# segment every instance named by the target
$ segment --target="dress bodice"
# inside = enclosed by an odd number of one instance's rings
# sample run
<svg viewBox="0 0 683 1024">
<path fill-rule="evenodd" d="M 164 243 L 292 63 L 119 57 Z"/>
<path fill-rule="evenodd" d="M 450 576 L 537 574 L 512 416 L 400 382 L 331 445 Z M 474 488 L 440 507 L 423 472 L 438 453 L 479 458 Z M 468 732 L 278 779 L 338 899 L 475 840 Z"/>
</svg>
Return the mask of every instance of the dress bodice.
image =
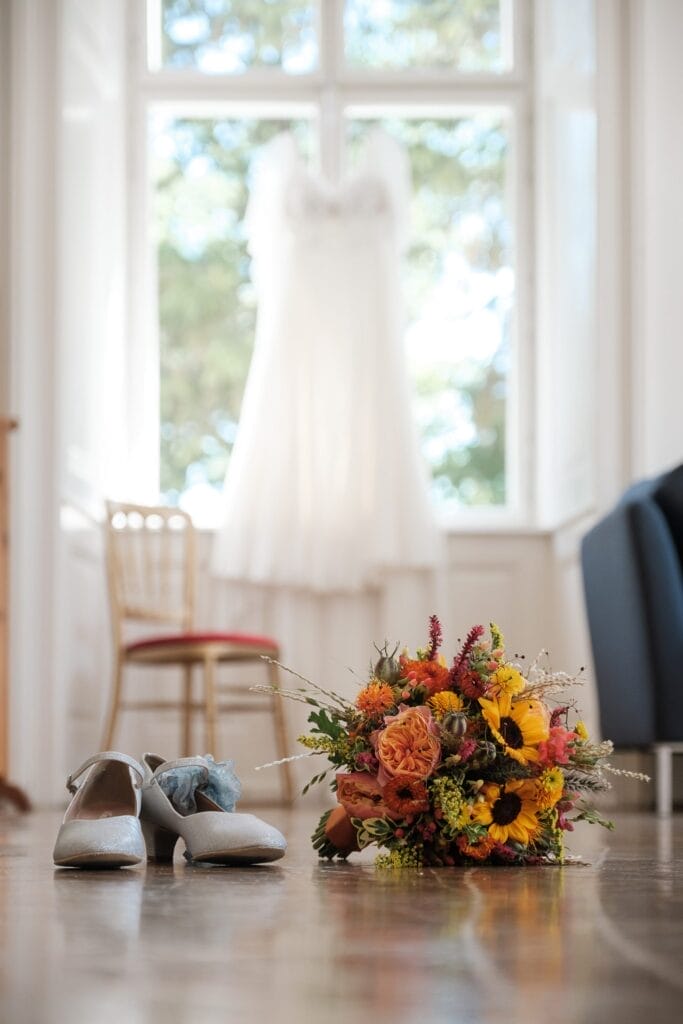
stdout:
<svg viewBox="0 0 683 1024">
<path fill-rule="evenodd" d="M 410 187 L 407 157 L 399 145 L 383 131 L 375 129 L 369 133 L 360 168 L 337 184 L 309 170 L 299 153 L 294 139 L 290 132 L 281 133 L 265 146 L 255 168 L 245 223 L 251 255 L 258 259 L 262 253 L 272 253 L 278 245 L 299 238 L 324 242 L 325 238 L 337 239 L 340 230 L 349 229 L 354 235 L 359 225 L 366 229 L 375 224 L 381 227 L 383 236 L 394 241 L 399 250 L 404 248 Z"/>
<path fill-rule="evenodd" d="M 284 196 L 284 213 L 286 218 L 297 224 L 303 220 L 322 221 L 350 221 L 377 216 L 385 217 L 391 214 L 391 202 L 384 182 L 368 173 L 360 174 L 339 186 L 335 187 L 303 170 L 291 177 Z"/>
</svg>

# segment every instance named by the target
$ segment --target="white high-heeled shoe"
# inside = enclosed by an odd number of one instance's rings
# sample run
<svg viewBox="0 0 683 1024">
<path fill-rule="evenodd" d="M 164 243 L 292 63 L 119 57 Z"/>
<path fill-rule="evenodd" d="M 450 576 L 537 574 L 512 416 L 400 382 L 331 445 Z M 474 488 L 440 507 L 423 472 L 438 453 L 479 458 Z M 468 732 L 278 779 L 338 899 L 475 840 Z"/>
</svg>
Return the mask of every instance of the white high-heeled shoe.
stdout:
<svg viewBox="0 0 683 1024">
<path fill-rule="evenodd" d="M 74 794 L 59 830 L 53 853 L 53 859 L 56 866 L 113 868 L 138 864 L 145 859 L 145 846 L 139 818 L 141 803 L 140 788 L 144 780 L 143 770 L 139 763 L 127 755 L 119 752 L 108 751 L 93 755 L 68 777 L 66 785 L 70 793 Z M 76 786 L 76 780 L 87 772 L 86 777 L 80 786 Z"/>
<path fill-rule="evenodd" d="M 286 841 L 280 832 L 254 815 L 233 812 L 234 798 L 227 808 L 216 802 L 211 776 L 223 766 L 201 756 L 167 761 L 158 755 L 148 753 L 143 756 L 145 779 L 142 791 L 141 823 L 146 843 L 148 860 L 172 861 L 174 847 L 179 837 L 184 839 L 190 861 L 226 864 L 249 864 L 273 861 L 282 857 L 286 849 Z M 163 789 L 164 777 L 177 769 L 191 769 L 187 772 L 176 773 L 176 779 L 187 775 L 186 800 L 183 804 L 175 796 L 173 801 Z M 194 776 L 199 784 L 190 784 Z"/>
<path fill-rule="evenodd" d="M 232 774 L 237 790 L 225 807 L 218 803 L 212 777 L 224 767 L 231 775 L 231 764 L 218 763 L 206 758 L 181 758 L 176 761 L 166 761 L 157 754 L 145 754 L 142 760 L 144 775 L 140 819 L 147 850 L 147 860 L 172 860 L 174 847 L 179 837 L 184 840 L 188 860 L 221 864 L 255 864 L 284 857 L 288 844 L 280 831 L 254 815 L 233 812 L 234 797 L 239 796 L 239 780 Z M 162 786 L 165 778 L 171 772 L 184 783 L 184 802 L 174 793 L 170 799 Z M 175 769 L 186 769 L 179 773 Z"/>
</svg>

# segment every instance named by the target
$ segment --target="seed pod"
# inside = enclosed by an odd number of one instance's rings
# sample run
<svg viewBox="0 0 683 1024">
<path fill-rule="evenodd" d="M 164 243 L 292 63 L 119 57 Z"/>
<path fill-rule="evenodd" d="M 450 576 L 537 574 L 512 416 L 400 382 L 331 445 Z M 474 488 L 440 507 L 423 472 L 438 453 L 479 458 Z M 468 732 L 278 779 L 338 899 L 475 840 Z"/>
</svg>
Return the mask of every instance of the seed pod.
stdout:
<svg viewBox="0 0 683 1024">
<path fill-rule="evenodd" d="M 467 730 L 467 719 L 465 715 L 459 712 L 450 712 L 445 715 L 441 723 L 441 730 L 449 737 L 454 739 L 463 737 Z"/>
<path fill-rule="evenodd" d="M 470 759 L 468 764 L 472 768 L 479 768 L 491 763 L 496 759 L 497 754 L 495 745 L 487 741 L 479 744 L 477 749 Z"/>
<path fill-rule="evenodd" d="M 398 643 L 390 655 L 388 652 L 388 642 L 381 649 L 377 648 L 380 656 L 373 669 L 373 675 L 378 679 L 391 685 L 394 685 L 399 680 L 401 671 L 399 662 L 395 656 L 399 646 Z"/>
</svg>

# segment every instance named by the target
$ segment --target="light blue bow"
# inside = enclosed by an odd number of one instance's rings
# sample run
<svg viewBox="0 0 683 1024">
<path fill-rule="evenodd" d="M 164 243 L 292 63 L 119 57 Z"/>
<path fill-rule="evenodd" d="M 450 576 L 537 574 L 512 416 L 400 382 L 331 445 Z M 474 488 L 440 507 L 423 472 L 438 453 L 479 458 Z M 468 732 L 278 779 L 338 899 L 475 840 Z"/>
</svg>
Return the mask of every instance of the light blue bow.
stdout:
<svg viewBox="0 0 683 1024">
<path fill-rule="evenodd" d="M 173 768 L 162 774 L 159 779 L 159 785 L 179 813 L 186 816 L 197 811 L 196 792 L 201 793 L 227 812 L 232 812 L 241 795 L 242 789 L 240 781 L 234 770 L 233 760 L 216 762 L 211 755 L 205 755 L 204 759 L 208 766 L 208 776 L 206 769 L 200 765 L 190 765 Z"/>
</svg>

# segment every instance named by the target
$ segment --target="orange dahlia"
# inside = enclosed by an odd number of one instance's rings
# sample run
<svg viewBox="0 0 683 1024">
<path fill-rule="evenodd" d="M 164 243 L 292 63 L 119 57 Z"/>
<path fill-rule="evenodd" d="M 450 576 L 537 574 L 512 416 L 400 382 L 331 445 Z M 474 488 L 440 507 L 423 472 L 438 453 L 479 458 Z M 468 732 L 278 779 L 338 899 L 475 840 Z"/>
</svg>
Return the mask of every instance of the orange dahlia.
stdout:
<svg viewBox="0 0 683 1024">
<path fill-rule="evenodd" d="M 383 791 L 384 802 L 391 811 L 399 815 L 404 816 L 411 814 L 418 814 L 429 810 L 429 797 L 425 783 L 410 776 L 400 775 L 395 777 L 385 784 Z"/>
<path fill-rule="evenodd" d="M 495 840 L 488 834 L 476 843 L 469 843 L 465 835 L 460 835 L 457 840 L 457 845 L 458 849 L 463 856 L 473 860 L 482 861 L 488 858 L 496 844 Z"/>
<path fill-rule="evenodd" d="M 429 696 L 449 688 L 449 669 L 438 660 L 414 660 L 401 656 L 400 661 L 402 677 L 409 680 L 413 686 L 424 685 Z"/>
<path fill-rule="evenodd" d="M 394 693 L 390 685 L 374 678 L 358 695 L 356 699 L 356 706 L 367 715 L 373 717 L 379 717 L 383 715 L 393 707 L 395 703 Z"/>
</svg>

